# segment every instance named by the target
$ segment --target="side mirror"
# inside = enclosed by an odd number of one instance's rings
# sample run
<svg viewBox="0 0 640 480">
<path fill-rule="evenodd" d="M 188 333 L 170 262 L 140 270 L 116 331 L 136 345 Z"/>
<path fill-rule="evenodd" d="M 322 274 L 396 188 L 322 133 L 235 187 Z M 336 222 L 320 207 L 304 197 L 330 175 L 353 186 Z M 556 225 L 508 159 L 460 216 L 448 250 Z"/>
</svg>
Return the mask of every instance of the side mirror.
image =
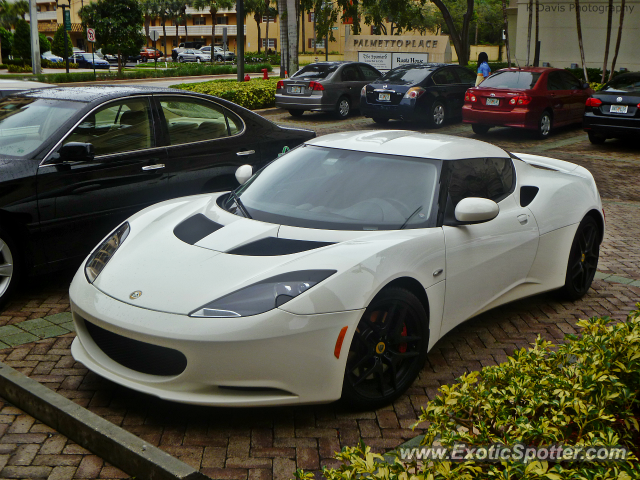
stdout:
<svg viewBox="0 0 640 480">
<path fill-rule="evenodd" d="M 240 185 L 242 185 L 247 182 L 252 175 L 253 175 L 252 166 L 248 165 L 242 165 L 236 170 L 235 175 L 236 178 Z"/>
<path fill-rule="evenodd" d="M 485 222 L 493 219 L 499 214 L 499 207 L 497 203 L 488 199 L 473 197 L 469 197 L 460 201 L 455 208 L 455 217 L 457 221 L 465 223 L 476 223 Z"/>
<path fill-rule="evenodd" d="M 590 87 L 589 83 L 583 83 L 582 88 L 584 89 L 588 89 Z"/>
<path fill-rule="evenodd" d="M 94 150 L 93 145 L 89 143 L 73 142 L 69 142 L 61 147 L 59 151 L 59 158 L 58 163 L 85 162 L 93 161 L 94 157 Z"/>
</svg>

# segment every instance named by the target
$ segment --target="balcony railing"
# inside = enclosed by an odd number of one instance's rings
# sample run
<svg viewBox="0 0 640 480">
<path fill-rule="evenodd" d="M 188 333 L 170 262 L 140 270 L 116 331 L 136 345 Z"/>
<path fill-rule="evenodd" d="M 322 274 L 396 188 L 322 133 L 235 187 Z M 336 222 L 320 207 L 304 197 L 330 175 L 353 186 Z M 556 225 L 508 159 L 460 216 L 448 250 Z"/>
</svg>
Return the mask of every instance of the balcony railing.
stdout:
<svg viewBox="0 0 640 480">
<path fill-rule="evenodd" d="M 188 33 L 190 37 L 194 36 L 211 36 L 212 32 L 212 25 L 194 25 L 187 27 Z M 237 36 L 237 25 L 215 25 L 215 36 L 223 36 L 223 28 L 226 27 L 228 36 Z M 166 33 L 167 37 L 175 37 L 176 33 L 176 26 L 166 26 Z M 151 26 L 149 31 L 158 31 L 161 37 L 163 34 L 162 26 Z M 178 26 L 178 36 L 185 36 L 186 34 L 184 26 Z M 246 34 L 246 24 L 244 28 L 245 36 Z"/>
<path fill-rule="evenodd" d="M 230 36 L 237 36 L 237 25 L 216 25 L 214 34 L 217 36 L 222 36 L 223 34 L 223 28 L 227 27 L 227 35 Z M 246 36 L 246 24 L 244 27 L 244 33 Z"/>
<path fill-rule="evenodd" d="M 189 15 L 194 15 L 201 14 L 210 15 L 210 8 L 198 9 L 191 7 L 187 7 L 185 12 Z M 234 8 L 230 9 L 224 8 L 225 9 L 221 9 L 217 10 L 216 14 L 227 14 L 231 13 L 235 14 L 236 13 L 236 9 Z"/>
<path fill-rule="evenodd" d="M 37 17 L 38 21 L 42 21 L 57 20 L 57 13 L 54 9 L 53 11 L 38 12 Z M 26 21 L 30 21 L 30 17 L 28 13 L 27 15 L 26 13 L 25 18 Z"/>
</svg>

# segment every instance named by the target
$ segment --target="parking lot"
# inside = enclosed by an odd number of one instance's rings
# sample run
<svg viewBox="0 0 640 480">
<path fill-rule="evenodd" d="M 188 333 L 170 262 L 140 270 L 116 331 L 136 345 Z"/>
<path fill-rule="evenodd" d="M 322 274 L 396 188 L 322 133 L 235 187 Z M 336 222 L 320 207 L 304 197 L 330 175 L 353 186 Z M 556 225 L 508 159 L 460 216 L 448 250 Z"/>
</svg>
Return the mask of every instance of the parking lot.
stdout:
<svg viewBox="0 0 640 480">
<path fill-rule="evenodd" d="M 309 406 L 237 409 L 198 407 L 170 403 L 120 387 L 93 374 L 72 359 L 69 348 L 72 340 L 67 289 L 74 271 L 67 271 L 29 280 L 0 314 L 0 360 L 84 407 L 216 479 L 289 480 L 296 468 L 315 470 L 336 465 L 333 452 L 347 445 L 353 445 L 361 438 L 377 452 L 387 451 L 418 435 L 421 429 L 412 430 L 422 406 L 435 396 L 440 385 L 452 383 L 460 374 L 505 361 L 508 355 L 534 341 L 538 335 L 559 343 L 567 333 L 575 333 L 575 321 L 596 315 L 624 319 L 640 297 L 640 184 L 640 158 L 636 144 L 613 139 L 600 146 L 592 145 L 579 126 L 558 130 L 546 141 L 537 140 L 531 133 L 495 127 L 485 137 L 476 136 L 466 124 L 452 123 L 437 131 L 425 126 L 392 121 L 383 126 L 356 115 L 340 122 L 327 114 L 308 113 L 297 119 L 279 109 L 264 110 L 263 116 L 284 126 L 299 126 L 315 130 L 318 135 L 351 130 L 410 129 L 425 132 L 479 138 L 511 151 L 549 156 L 580 164 L 594 173 L 606 211 L 607 231 L 599 262 L 597 279 L 586 297 L 576 302 L 558 302 L 553 294 L 543 294 L 493 309 L 455 328 L 433 347 L 421 375 L 408 392 L 392 405 L 376 411 L 353 412 L 338 404 Z M 125 478 L 129 476 L 14 407 L 6 404 L 0 412 L 0 478 Z"/>
</svg>

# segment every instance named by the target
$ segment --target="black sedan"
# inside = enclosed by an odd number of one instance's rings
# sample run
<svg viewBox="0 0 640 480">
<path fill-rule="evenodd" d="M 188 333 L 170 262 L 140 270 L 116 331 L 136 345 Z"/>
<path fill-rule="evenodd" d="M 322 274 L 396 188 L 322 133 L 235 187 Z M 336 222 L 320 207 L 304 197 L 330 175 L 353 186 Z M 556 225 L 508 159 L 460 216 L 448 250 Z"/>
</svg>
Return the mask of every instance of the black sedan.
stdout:
<svg viewBox="0 0 640 480">
<path fill-rule="evenodd" d="M 99 241 L 122 221 L 146 206 L 172 198 L 234 188 L 238 185 L 234 175 L 239 166 L 250 163 L 256 171 L 284 151 L 316 136 L 312 131 L 279 127 L 256 114 L 230 102 L 206 95 L 170 89 L 123 86 L 90 87 L 47 88 L 15 94 L 0 100 L 0 303 L 5 300 L 22 274 L 49 271 L 79 263 Z M 170 268 L 175 259 L 158 258 Z"/>
<path fill-rule="evenodd" d="M 387 72 L 380 78 L 361 89 L 360 108 L 363 115 L 383 124 L 390 119 L 399 119 L 407 121 L 426 121 L 433 127 L 438 128 L 442 126 L 447 118 L 460 117 L 466 90 L 474 86 L 476 77 L 469 69 L 455 65 L 439 64 L 411 64 L 397 67 Z"/>
<path fill-rule="evenodd" d="M 640 72 L 631 72 L 616 76 L 599 91 L 594 93 L 586 102 L 586 107 L 583 119 L 583 128 L 588 132 L 589 140 L 595 144 L 603 144 L 607 138 L 636 136 L 640 135 Z"/>
</svg>

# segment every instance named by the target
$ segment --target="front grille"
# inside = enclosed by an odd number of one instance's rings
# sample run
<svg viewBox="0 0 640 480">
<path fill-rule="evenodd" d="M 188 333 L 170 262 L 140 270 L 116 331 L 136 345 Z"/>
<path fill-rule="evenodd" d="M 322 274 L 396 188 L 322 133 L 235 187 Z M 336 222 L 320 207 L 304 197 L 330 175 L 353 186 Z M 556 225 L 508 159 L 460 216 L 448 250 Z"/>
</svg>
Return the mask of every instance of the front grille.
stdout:
<svg viewBox="0 0 640 480">
<path fill-rule="evenodd" d="M 187 359 L 182 353 L 176 350 L 143 342 L 125 337 L 106 330 L 85 320 L 85 325 L 90 335 L 98 347 L 111 359 L 125 367 L 135 371 L 151 375 L 172 376 L 178 375 L 184 371 L 187 365 Z"/>
</svg>

